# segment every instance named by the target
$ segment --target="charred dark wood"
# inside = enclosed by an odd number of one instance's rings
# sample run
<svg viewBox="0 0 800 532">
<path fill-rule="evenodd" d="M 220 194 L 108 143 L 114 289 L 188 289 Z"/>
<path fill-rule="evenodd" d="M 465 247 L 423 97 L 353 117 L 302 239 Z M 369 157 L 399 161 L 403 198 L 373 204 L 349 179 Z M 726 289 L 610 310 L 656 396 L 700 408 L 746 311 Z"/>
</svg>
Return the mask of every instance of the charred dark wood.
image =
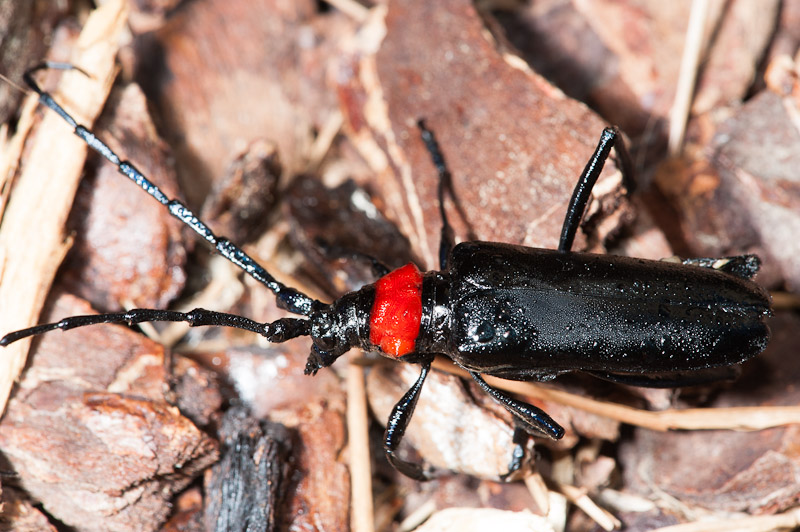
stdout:
<svg viewBox="0 0 800 532">
<path fill-rule="evenodd" d="M 288 478 L 290 471 L 290 439 L 288 431 L 283 425 L 251 418 L 245 408 L 236 407 L 226 412 L 220 431 L 220 437 L 223 447 L 223 456 L 219 463 L 212 468 L 206 477 L 206 525 L 208 530 L 223 531 L 254 530 L 276 531 L 279 520 L 279 509 L 288 485 Z"/>
</svg>

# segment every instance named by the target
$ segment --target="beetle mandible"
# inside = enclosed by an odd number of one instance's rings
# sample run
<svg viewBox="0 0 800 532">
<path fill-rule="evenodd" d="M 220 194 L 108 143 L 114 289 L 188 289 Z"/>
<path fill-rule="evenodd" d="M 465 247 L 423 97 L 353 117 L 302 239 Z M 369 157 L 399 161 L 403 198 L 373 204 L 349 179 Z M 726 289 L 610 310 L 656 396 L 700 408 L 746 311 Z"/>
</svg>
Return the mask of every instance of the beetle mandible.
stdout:
<svg viewBox="0 0 800 532">
<path fill-rule="evenodd" d="M 510 473 L 521 467 L 527 435 L 561 439 L 565 430 L 541 409 L 518 400 L 486 384 L 481 374 L 517 380 L 548 380 L 564 372 L 581 371 L 611 381 L 648 386 L 684 386 L 729 376 L 729 368 L 763 351 L 770 335 L 765 320 L 771 309 L 769 293 L 751 280 L 761 264 L 754 254 L 715 259 L 690 259 L 677 263 L 570 251 L 593 187 L 613 147 L 623 173 L 630 175 L 630 161 L 618 129 L 606 127 L 571 196 L 557 249 L 542 249 L 490 242 L 473 241 L 456 244 L 443 206 L 450 175 L 434 135 L 419 121 L 422 137 L 439 175 L 438 197 L 441 219 L 440 270 L 422 273 L 412 263 L 390 272 L 375 260 L 379 280 L 326 304 L 281 283 L 236 245 L 216 235 L 181 202 L 168 198 L 140 172 L 72 118 L 32 77 L 36 71 L 49 68 L 68 69 L 76 67 L 59 63 L 43 63 L 27 71 L 23 79 L 39 95 L 41 103 L 60 115 L 78 136 L 242 270 L 272 291 L 280 308 L 305 318 L 285 318 L 263 324 L 242 316 L 199 309 L 185 312 L 138 308 L 125 312 L 72 317 L 10 333 L 0 340 L 1 345 L 56 329 L 64 330 L 100 323 L 126 323 L 130 325 L 148 321 L 181 321 L 193 326 L 224 326 L 253 331 L 276 343 L 308 335 L 313 343 L 304 372 L 312 376 L 352 348 L 379 352 L 387 357 L 421 365 L 420 377 L 394 407 L 383 439 L 387 458 L 398 471 L 419 480 L 431 478 L 430 470 L 399 458 L 397 452 L 435 355 L 444 355 L 469 372 L 478 385 L 513 414 L 516 425 Z"/>
</svg>

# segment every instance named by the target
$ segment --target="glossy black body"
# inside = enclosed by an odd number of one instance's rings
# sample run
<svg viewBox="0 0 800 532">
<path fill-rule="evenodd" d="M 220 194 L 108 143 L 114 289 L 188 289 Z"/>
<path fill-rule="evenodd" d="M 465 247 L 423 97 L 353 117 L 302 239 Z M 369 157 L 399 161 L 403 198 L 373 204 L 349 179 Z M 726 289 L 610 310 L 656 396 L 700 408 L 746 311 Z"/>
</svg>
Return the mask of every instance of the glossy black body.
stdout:
<svg viewBox="0 0 800 532">
<path fill-rule="evenodd" d="M 428 324 L 421 348 L 449 355 L 457 364 L 471 371 L 517 380 L 545 379 L 567 371 L 576 370 L 614 374 L 659 376 L 737 364 L 763 351 L 770 333 L 764 319 L 770 309 L 770 297 L 758 284 L 734 274 L 707 267 L 626 257 L 540 249 L 488 242 L 459 243 L 451 252 L 448 271 L 427 274 L 423 287 L 424 313 L 423 322 Z"/>
</svg>

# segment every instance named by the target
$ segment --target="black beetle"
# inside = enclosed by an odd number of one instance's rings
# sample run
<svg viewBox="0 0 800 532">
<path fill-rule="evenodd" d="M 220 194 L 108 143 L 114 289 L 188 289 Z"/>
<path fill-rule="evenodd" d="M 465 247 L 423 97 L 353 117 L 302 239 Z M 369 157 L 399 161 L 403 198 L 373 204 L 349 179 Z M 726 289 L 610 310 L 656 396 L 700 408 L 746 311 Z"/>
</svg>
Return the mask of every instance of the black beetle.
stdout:
<svg viewBox="0 0 800 532">
<path fill-rule="evenodd" d="M 314 342 L 304 372 L 312 375 L 354 347 L 422 365 L 420 377 L 394 408 L 386 429 L 384 447 L 389 461 L 401 472 L 418 480 L 431 477 L 421 466 L 400 459 L 396 454 L 435 354 L 445 355 L 467 371 L 480 386 L 513 414 L 517 423 L 510 472 L 520 468 L 527 434 L 560 439 L 565 430 L 540 409 L 515 399 L 488 385 L 480 374 L 518 380 L 547 380 L 565 372 L 582 371 L 607 380 L 649 386 L 685 386 L 730 375 L 729 368 L 763 351 L 770 335 L 764 318 L 770 314 L 770 296 L 751 280 L 759 268 L 758 257 L 747 255 L 718 259 L 691 259 L 679 263 L 572 252 L 571 246 L 593 186 L 614 146 L 623 172 L 630 175 L 630 162 L 617 128 L 605 128 L 595 151 L 579 179 L 568 208 L 557 250 L 538 249 L 491 242 L 467 242 L 456 245 L 443 208 L 444 189 L 449 185 L 449 173 L 434 137 L 420 121 L 424 141 L 439 174 L 438 198 L 443 222 L 439 271 L 421 273 L 412 263 L 390 272 L 377 261 L 372 261 L 382 277 L 375 283 L 325 304 L 277 281 L 241 249 L 217 236 L 182 203 L 168 198 L 128 162 L 121 161 L 113 151 L 74 119 L 37 85 L 31 74 L 43 68 L 75 68 L 65 64 L 43 63 L 25 73 L 26 83 L 39 94 L 41 103 L 58 113 L 84 141 L 216 248 L 222 255 L 274 292 L 279 307 L 308 319 L 283 318 L 271 323 L 259 323 L 245 317 L 199 309 L 187 313 L 139 308 L 127 312 L 72 317 L 8 334 L 0 340 L 0 345 L 55 329 L 63 330 L 99 323 L 140 323 L 146 321 L 184 321 L 193 326 L 210 325 L 233 327 L 253 331 L 276 343 L 308 335 Z"/>
</svg>

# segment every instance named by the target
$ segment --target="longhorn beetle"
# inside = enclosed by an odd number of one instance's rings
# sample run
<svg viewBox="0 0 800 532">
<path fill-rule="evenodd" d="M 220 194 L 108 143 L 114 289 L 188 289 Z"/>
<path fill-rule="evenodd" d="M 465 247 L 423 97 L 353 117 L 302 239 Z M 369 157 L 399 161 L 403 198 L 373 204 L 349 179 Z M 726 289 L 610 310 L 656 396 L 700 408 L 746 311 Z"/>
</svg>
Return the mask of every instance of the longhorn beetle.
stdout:
<svg viewBox="0 0 800 532">
<path fill-rule="evenodd" d="M 187 313 L 143 308 L 108 314 L 77 316 L 11 333 L 0 340 L 1 345 L 56 329 L 65 330 L 99 323 L 186 322 L 192 326 L 210 325 L 239 328 L 260 334 L 272 342 L 284 342 L 299 336 L 310 336 L 313 342 L 304 373 L 313 375 L 352 348 L 376 351 L 388 357 L 422 365 L 418 379 L 394 407 L 385 432 L 384 447 L 388 460 L 402 473 L 419 480 L 430 478 L 430 470 L 396 456 L 435 354 L 446 356 L 468 371 L 477 384 L 514 415 L 516 426 L 510 472 L 520 468 L 528 435 L 561 439 L 565 430 L 541 409 L 513 398 L 485 383 L 482 374 L 517 380 L 544 380 L 569 371 L 581 371 L 615 382 L 651 386 L 684 386 L 729 376 L 731 367 L 763 351 L 770 335 L 764 318 L 770 314 L 770 295 L 751 280 L 761 264 L 754 254 L 717 259 L 691 259 L 678 263 L 570 251 L 592 189 L 613 147 L 623 171 L 630 175 L 630 162 L 618 129 L 606 127 L 571 196 L 557 250 L 531 248 L 500 243 L 474 241 L 455 244 L 442 201 L 451 176 L 433 134 L 420 122 L 421 136 L 439 174 L 438 196 L 441 221 L 440 270 L 422 273 L 412 263 L 390 272 L 374 260 L 382 275 L 376 282 L 325 304 L 279 282 L 235 244 L 216 235 L 181 202 L 168 198 L 135 168 L 77 122 L 36 83 L 32 73 L 46 68 L 75 69 L 69 64 L 42 63 L 28 71 L 23 79 L 40 96 L 40 102 L 60 115 L 84 141 L 214 247 L 218 252 L 273 292 L 280 308 L 306 318 L 282 318 L 270 323 L 260 323 L 241 316 L 199 309 Z"/>
</svg>

